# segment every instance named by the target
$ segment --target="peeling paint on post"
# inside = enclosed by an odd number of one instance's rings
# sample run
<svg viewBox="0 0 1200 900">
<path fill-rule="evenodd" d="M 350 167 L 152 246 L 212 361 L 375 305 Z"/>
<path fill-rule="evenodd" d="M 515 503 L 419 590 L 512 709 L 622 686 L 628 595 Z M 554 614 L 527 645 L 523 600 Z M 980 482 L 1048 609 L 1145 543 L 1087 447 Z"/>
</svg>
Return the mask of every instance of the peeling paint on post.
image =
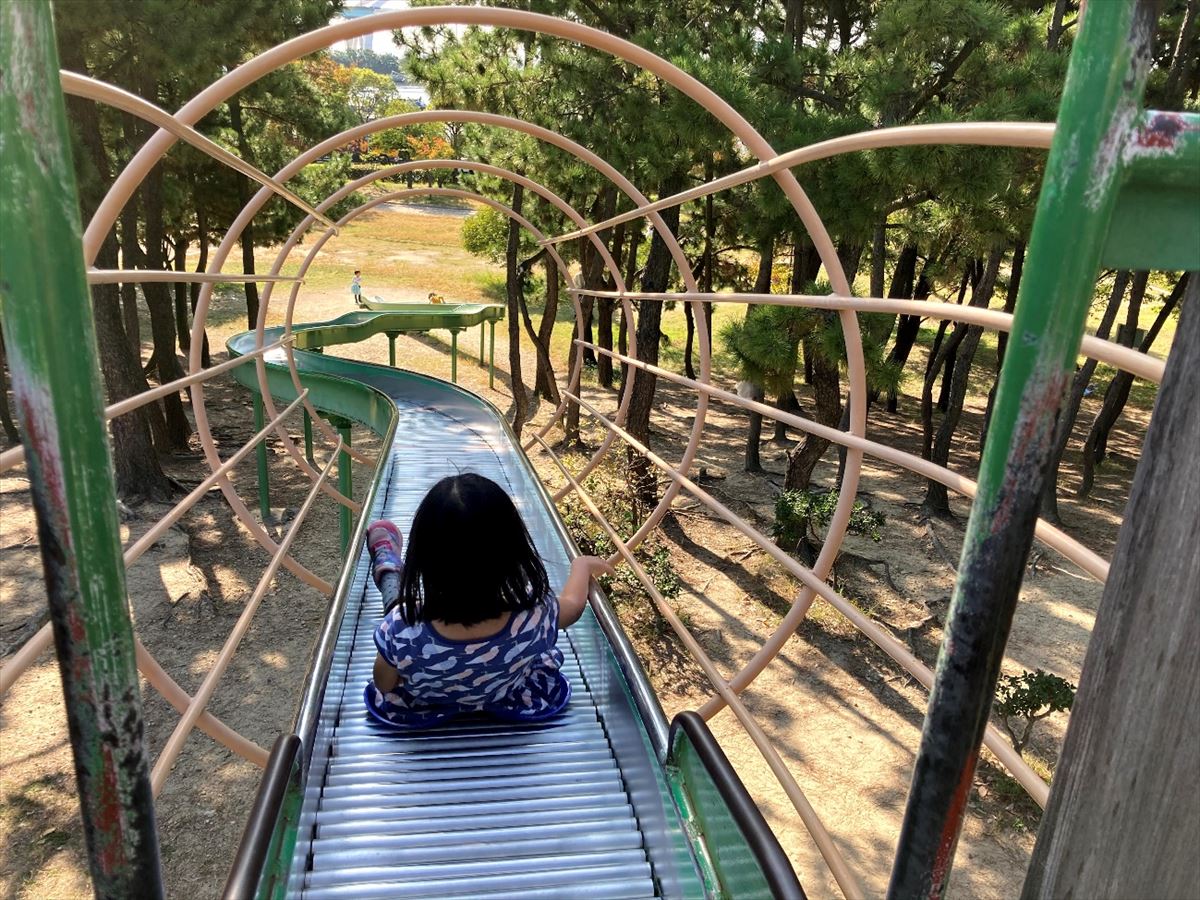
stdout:
<svg viewBox="0 0 1200 900">
<path fill-rule="evenodd" d="M 97 897 L 161 897 L 157 845 L 133 634 L 129 615 L 89 293 L 85 283 L 78 204 L 49 2 L 0 3 L 0 185 L 0 302 L 16 404 L 21 420 L 51 616 L 63 685 L 93 887 Z"/>
<path fill-rule="evenodd" d="M 1048 160 L 1012 330 L 965 540 L 952 604 L 939 657 L 888 894 L 890 898 L 942 897 L 946 886 L 1032 538 L 1055 425 L 1080 346 L 1095 279 L 1121 180 L 1126 145 L 1135 137 L 1156 11 L 1154 3 L 1113 0 L 1088 5 L 1073 52 L 1054 140 Z"/>
</svg>

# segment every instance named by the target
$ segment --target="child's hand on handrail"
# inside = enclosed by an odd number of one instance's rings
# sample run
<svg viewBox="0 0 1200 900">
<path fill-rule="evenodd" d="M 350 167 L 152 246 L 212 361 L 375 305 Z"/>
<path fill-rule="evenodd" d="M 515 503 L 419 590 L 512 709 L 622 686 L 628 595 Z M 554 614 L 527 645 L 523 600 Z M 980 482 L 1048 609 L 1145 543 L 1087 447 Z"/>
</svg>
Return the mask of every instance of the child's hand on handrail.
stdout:
<svg viewBox="0 0 1200 900">
<path fill-rule="evenodd" d="M 572 561 L 570 573 L 559 596 L 559 626 L 564 629 L 578 620 L 587 604 L 591 579 L 604 575 L 612 576 L 616 574 L 612 566 L 602 558 L 594 556 L 579 556 Z"/>
<path fill-rule="evenodd" d="M 601 575 L 616 576 L 616 572 L 613 566 L 609 564 L 607 560 L 601 557 L 595 556 L 581 556 L 572 561 L 572 567 L 577 565 L 588 568 L 588 573 L 590 578 L 595 579 Z"/>
</svg>

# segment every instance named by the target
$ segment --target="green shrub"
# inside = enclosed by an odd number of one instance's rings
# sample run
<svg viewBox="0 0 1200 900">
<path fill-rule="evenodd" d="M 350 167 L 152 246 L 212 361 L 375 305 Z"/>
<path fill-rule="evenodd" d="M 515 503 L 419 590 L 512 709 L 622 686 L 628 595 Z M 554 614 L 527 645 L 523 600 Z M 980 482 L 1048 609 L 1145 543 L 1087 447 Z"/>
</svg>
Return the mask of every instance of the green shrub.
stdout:
<svg viewBox="0 0 1200 900">
<path fill-rule="evenodd" d="M 610 457 L 584 481 L 584 488 L 623 541 L 629 540 L 645 518 L 646 511 L 640 507 L 632 490 L 624 458 L 615 460 Z M 616 550 L 608 535 L 573 491 L 558 502 L 559 512 L 570 534 L 583 554 L 610 557 Z M 646 571 L 660 593 L 669 600 L 677 597 L 682 589 L 682 581 L 671 559 L 669 549 L 657 533 L 653 533 L 634 550 L 634 556 Z M 605 585 L 614 602 L 646 597 L 640 582 L 627 565 L 617 565 L 618 576 Z"/>
<path fill-rule="evenodd" d="M 1054 712 L 1071 710 L 1077 689 L 1075 685 L 1056 675 L 1038 669 L 1032 672 L 1027 671 L 1019 675 L 1001 676 L 998 682 L 994 707 L 1011 739 L 1016 750 L 1021 753 L 1028 742 L 1036 722 Z"/>
<path fill-rule="evenodd" d="M 824 493 L 793 490 L 782 491 L 776 501 L 775 516 L 772 533 L 778 545 L 788 550 L 796 548 L 811 535 L 815 537 L 817 529 L 827 527 L 836 508 L 839 493 L 835 489 Z M 884 514 L 870 509 L 860 501 L 855 501 L 848 528 L 850 534 L 866 536 L 877 542 L 881 540 L 880 530 L 887 520 Z"/>
</svg>

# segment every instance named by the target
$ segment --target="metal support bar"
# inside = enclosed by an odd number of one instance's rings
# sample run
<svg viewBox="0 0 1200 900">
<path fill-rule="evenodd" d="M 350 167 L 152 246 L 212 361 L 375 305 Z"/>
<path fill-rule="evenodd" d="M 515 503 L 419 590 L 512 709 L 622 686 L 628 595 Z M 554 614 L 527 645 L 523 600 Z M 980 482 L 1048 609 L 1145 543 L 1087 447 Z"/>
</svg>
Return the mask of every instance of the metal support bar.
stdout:
<svg viewBox="0 0 1200 900">
<path fill-rule="evenodd" d="M 831 605 L 926 688 L 933 684 L 933 673 L 915 657 L 906 645 L 848 601 L 831 586 L 817 578 L 811 569 L 802 565 L 707 492 L 598 411 L 594 406 L 576 395 L 566 392 L 566 396 L 576 402 L 608 430 L 638 452 L 698 500 L 759 546 L 804 585 Z M 985 739 L 986 745 L 1040 806 L 1045 806 L 1050 789 L 995 728 L 989 725 Z M 701 712 L 710 716 L 720 710 L 719 706 L 709 712 L 711 701 Z M 776 647 L 770 656 L 774 657 L 779 652 Z M 747 680 L 742 682 L 741 688 L 749 684 Z"/>
<path fill-rule="evenodd" d="M 457 366 L 458 344 L 458 329 L 451 329 L 451 382 L 457 384 Z"/>
<path fill-rule="evenodd" d="M 124 551 L 124 563 L 127 568 L 133 565 L 162 535 L 190 509 L 206 495 L 208 490 L 235 467 L 254 448 L 261 446 L 268 434 L 272 430 L 304 400 L 308 393 L 307 389 L 269 423 L 259 423 L 259 430 L 234 454 L 219 466 L 136 541 Z"/>
<path fill-rule="evenodd" d="M 976 325 L 993 330 L 1011 332 L 1013 328 L 1013 316 L 998 310 L 969 307 L 932 300 L 923 301 L 868 297 L 827 295 L 682 292 L 601 291 L 585 289 L 567 288 L 568 293 L 598 298 L 640 300 L 660 302 L 700 301 L 725 304 L 746 304 L 758 306 L 783 306 L 837 311 L 846 310 L 908 315 Z M 1081 354 L 1156 383 L 1162 382 L 1165 362 L 1150 355 L 1092 335 L 1084 335 L 1080 348 Z"/>
<path fill-rule="evenodd" d="M 269 472 L 266 442 L 264 440 L 257 445 L 256 452 L 259 509 L 262 522 L 266 524 L 270 518 Z M 253 401 L 254 418 L 256 431 L 264 430 L 265 418 L 263 401 L 259 394 L 253 394 Z"/>
<path fill-rule="evenodd" d="M 495 320 L 489 323 L 490 330 L 489 361 L 489 389 L 494 390 L 495 366 Z"/>
<path fill-rule="evenodd" d="M 396 340 L 399 333 L 393 332 L 387 332 L 386 335 L 389 342 L 389 365 L 394 368 L 396 365 Z"/>
<path fill-rule="evenodd" d="M 799 165 L 843 154 L 876 148 L 946 144 L 1048 148 L 1055 130 L 1055 123 L 1014 122 L 972 122 L 968 123 L 944 123 L 886 128 L 852 134 L 804 146 L 763 160 L 749 167 L 650 203 L 644 202 L 629 210 L 583 228 L 538 242 L 543 245 L 555 244 L 602 231 L 619 224 L 750 182 Z"/>
<path fill-rule="evenodd" d="M 713 662 L 656 587 L 653 581 L 583 487 L 571 473 L 561 459 L 543 438 L 535 436 L 589 512 L 606 533 L 621 558 L 629 567 L 648 593 L 659 612 L 671 627 L 716 691 L 722 696 L 761 754 L 798 813 L 844 896 L 853 900 L 867 897 L 866 891 L 855 873 L 850 868 L 807 798 L 757 722 L 730 688 Z"/>
<path fill-rule="evenodd" d="M 109 84 L 69 71 L 58 72 L 63 92 L 105 103 L 155 125 L 269 189 L 336 232 L 338 226 L 287 187 L 226 150 L 171 114 L 140 97 Z"/>
<path fill-rule="evenodd" d="M 93 889 L 97 897 L 163 896 L 133 631 L 129 613 L 91 305 L 82 259 L 78 200 L 49 2 L 0 4 L 0 169 L 0 244 L 4 249 L 0 298 L 14 397 L 28 454 L 28 471 L 63 690 Z"/>
<path fill-rule="evenodd" d="M 303 429 L 305 449 L 305 456 L 310 465 L 314 465 L 313 439 L 312 420 L 306 407 L 303 411 Z"/>
<path fill-rule="evenodd" d="M 188 736 L 206 707 L 261 602 L 292 545 L 333 465 L 332 458 L 312 486 L 277 551 L 261 577 L 255 590 L 247 601 L 239 618 L 215 661 L 196 692 L 191 703 L 164 746 L 155 764 L 152 776 L 153 789 L 156 795 L 161 789 Z"/>
<path fill-rule="evenodd" d="M 1031 543 L 1058 415 L 1071 380 L 1120 181 L 1123 152 L 1137 118 L 1148 67 L 1155 18 L 1153 4 L 1130 0 L 1088 4 L 1074 47 L 1029 245 L 1029 258 L 1017 301 L 1012 330 L 979 474 L 976 499 L 968 522 L 955 589 L 939 655 L 888 894 L 888 898 L 940 897 L 945 891 Z"/>
<path fill-rule="evenodd" d="M 218 375 L 238 367 L 280 347 L 287 346 L 292 339 L 286 338 L 248 353 L 137 394 L 112 404 L 104 410 L 105 419 L 111 420 L 135 410 L 157 399 L 182 390 L 193 384 L 202 383 Z M 19 446 L 0 453 L 0 473 L 21 463 L 25 459 L 24 448 Z"/>
<path fill-rule="evenodd" d="M 330 419 L 341 435 L 342 442 L 339 446 L 338 467 L 339 490 L 344 496 L 353 499 L 353 480 L 352 461 L 347 449 L 351 444 L 351 421 L 342 418 Z M 344 505 L 339 508 L 340 539 L 343 556 L 349 552 L 351 534 L 353 529 L 353 511 Z"/>
<path fill-rule="evenodd" d="M 484 367 L 486 365 L 485 360 L 485 328 L 484 323 L 480 322 L 479 343 L 479 363 L 480 367 Z"/>
<path fill-rule="evenodd" d="M 692 389 L 740 408 L 786 424 L 842 446 L 859 449 L 875 458 L 900 466 L 924 477 L 934 480 L 972 499 L 977 491 L 975 482 L 915 455 L 816 422 L 810 419 L 783 411 L 774 406 L 743 398 L 733 393 L 650 364 L 631 356 L 601 347 L 596 344 L 575 339 L 574 343 L 638 369 L 652 373 L 657 377 Z M 1106 560 L 1045 520 L 1038 519 L 1035 528 L 1035 536 L 1049 547 L 1064 556 L 1097 581 L 1103 582 L 1107 576 L 1109 566 Z"/>
</svg>

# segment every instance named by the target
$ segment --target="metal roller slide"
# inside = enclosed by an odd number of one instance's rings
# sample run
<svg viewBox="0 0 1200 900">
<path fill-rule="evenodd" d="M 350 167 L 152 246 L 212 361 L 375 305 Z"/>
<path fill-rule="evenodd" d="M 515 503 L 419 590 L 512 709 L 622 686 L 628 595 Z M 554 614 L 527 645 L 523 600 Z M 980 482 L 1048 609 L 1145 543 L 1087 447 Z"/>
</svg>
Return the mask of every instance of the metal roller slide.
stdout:
<svg viewBox="0 0 1200 900">
<path fill-rule="evenodd" d="M 371 636 L 383 609 L 361 538 L 350 555 L 298 720 L 294 763 L 278 767 L 293 801 L 293 814 L 256 808 L 225 896 L 344 898 L 618 898 L 717 896 L 740 884 L 753 896 L 801 896 L 790 867 L 764 822 L 734 829 L 747 848 L 737 862 L 707 849 L 694 804 L 711 804 L 716 791 L 697 789 L 670 764 L 665 718 L 604 598 L 597 594 L 581 620 L 559 636 L 573 698 L 562 716 L 544 723 L 518 724 L 469 717 L 423 732 L 391 730 L 368 717 L 361 698 L 377 652 Z M 296 352 L 298 370 L 319 409 L 362 420 L 393 438 L 362 520 L 389 517 L 406 533 L 418 504 L 432 483 L 447 475 L 473 470 L 506 488 L 521 512 L 556 590 L 564 583 L 574 549 L 548 497 L 498 411 L 473 394 L 433 378 L 314 353 Z M 392 402 L 392 428 L 383 429 L 366 398 L 352 399 L 353 390 L 383 394 Z M 282 400 L 294 395 L 290 378 L 277 365 L 271 368 L 271 390 Z M 230 351 L 245 353 L 255 345 L 253 333 L 231 340 Z M 318 326 L 298 326 L 306 331 L 303 347 L 322 344 Z M 367 324 L 372 332 L 385 330 L 384 314 Z M 273 775 L 270 767 L 258 803 L 262 807 Z M 257 840 L 264 849 L 257 860 L 247 848 Z M 470 565 L 471 547 L 462 547 L 463 564 Z M 731 770 L 712 777 L 737 782 Z M 243 382 L 255 388 L 251 371 Z"/>
</svg>

